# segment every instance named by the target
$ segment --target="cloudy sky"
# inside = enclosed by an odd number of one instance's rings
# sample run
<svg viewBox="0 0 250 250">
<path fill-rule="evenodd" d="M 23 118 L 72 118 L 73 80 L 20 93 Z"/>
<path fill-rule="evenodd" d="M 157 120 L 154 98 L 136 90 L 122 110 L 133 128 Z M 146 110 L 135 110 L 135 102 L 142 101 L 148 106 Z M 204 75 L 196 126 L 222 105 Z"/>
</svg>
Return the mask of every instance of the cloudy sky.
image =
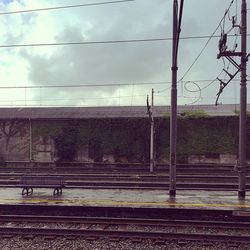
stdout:
<svg viewBox="0 0 250 250">
<path fill-rule="evenodd" d="M 63 45 L 50 45 L 53 44 L 137 40 L 142 39 L 172 38 L 172 0 L 139 0 L 116 3 L 20 13 L 21 10 L 26 10 L 95 3 L 111 2 L 108 0 L 1 0 L 0 5 L 0 106 L 73 106 L 146 105 L 146 96 L 151 94 L 151 89 L 155 88 L 155 105 L 170 105 L 171 69 L 171 54 L 172 44 L 171 39 L 160 41 L 152 41 Z M 186 0 L 184 5 L 181 37 L 188 38 L 180 41 L 178 64 L 179 68 L 178 75 L 178 104 L 214 104 L 219 87 L 219 81 L 210 82 L 219 76 L 223 81 L 227 79 L 226 73 L 220 73 L 224 67 L 232 74 L 237 70 L 227 60 L 217 59 L 219 38 L 212 38 L 191 69 L 187 71 L 207 43 L 208 38 L 191 38 L 202 36 L 210 36 L 215 30 L 232 0 Z M 239 74 L 224 90 L 219 101 L 223 103 L 239 103 Z M 230 17 L 235 16 L 240 24 L 240 0 L 234 1 L 229 13 L 216 33 L 219 36 L 222 28 L 227 32 L 231 26 Z M 228 48 L 232 49 L 235 43 L 240 50 L 240 37 L 231 36 L 228 40 Z M 230 32 L 231 35 L 239 34 L 239 30 L 235 29 Z M 13 46 L 14 45 L 30 45 L 35 44 L 41 46 Z M 51 44 L 46 47 L 42 44 Z M 248 95 L 250 101 L 250 91 Z"/>
</svg>

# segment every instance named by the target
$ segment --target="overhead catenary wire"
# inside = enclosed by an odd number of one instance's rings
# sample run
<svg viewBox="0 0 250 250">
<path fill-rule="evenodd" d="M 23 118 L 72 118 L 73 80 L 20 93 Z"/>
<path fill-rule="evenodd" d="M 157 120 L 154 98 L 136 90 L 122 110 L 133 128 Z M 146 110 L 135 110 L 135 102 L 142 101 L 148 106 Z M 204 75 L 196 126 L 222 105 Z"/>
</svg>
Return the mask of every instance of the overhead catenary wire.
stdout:
<svg viewBox="0 0 250 250">
<path fill-rule="evenodd" d="M 21 99 L 16 99 L 0 100 L 0 103 L 5 102 L 42 102 L 59 101 L 76 101 L 93 100 L 100 100 L 113 99 L 126 98 L 143 97 L 147 96 L 146 94 L 142 94 L 136 95 L 133 94 L 133 95 L 108 96 L 98 97 L 92 97 L 70 98 L 57 98 L 39 99 L 25 99 L 27 98 Z"/>
<path fill-rule="evenodd" d="M 174 39 L 172 38 L 165 37 L 161 38 L 155 38 L 137 39 L 117 40 L 96 41 L 87 41 L 69 42 L 65 42 L 45 43 L 37 43 L 17 44 L 0 44 L 0 48 L 10 48 L 29 47 L 33 47 L 52 46 L 59 46 L 78 45 L 91 45 L 110 44 L 129 43 L 151 42 L 153 42 L 172 41 Z M 204 36 L 193 36 L 181 37 L 178 39 L 182 40 L 199 39 L 205 39 L 209 37 L 211 37 L 206 35 Z M 211 38 L 218 38 L 221 36 L 219 35 L 215 35 Z M 234 37 L 240 35 L 229 35 Z M 247 34 L 247 36 L 250 36 L 250 34 Z"/>
<path fill-rule="evenodd" d="M 102 87 L 123 87 L 135 85 L 133 86 L 153 85 L 170 84 L 173 82 L 169 81 L 160 81 L 158 82 L 141 82 L 121 83 L 114 83 L 88 84 L 68 84 L 62 85 L 64 84 L 58 85 L 25 85 L 21 86 L 16 85 L 0 86 L 0 89 L 38 89 L 40 90 L 46 88 L 83 88 Z M 209 79 L 195 79 L 193 80 L 188 80 L 182 81 L 183 83 L 188 82 L 205 82 L 203 83 L 214 81 L 214 78 L 213 80 Z M 240 80 L 240 79 L 234 79 L 231 81 L 237 82 L 241 81 Z M 250 81 L 250 79 L 247 79 L 247 81 Z M 202 90 L 204 89 L 203 87 Z M 160 91 L 161 92 L 164 90 Z"/>
<path fill-rule="evenodd" d="M 230 9 L 234 2 L 234 0 L 232 0 L 229 6 L 225 12 L 223 16 L 218 25 L 205 44 L 195 59 L 183 75 L 180 79 L 179 81 L 182 81 L 187 75 L 198 60 L 205 50 L 209 43 L 216 33 L 217 31 L 221 26 L 221 24 L 224 20 Z"/>
<path fill-rule="evenodd" d="M 13 11 L 5 12 L 0 12 L 0 15 L 20 14 L 22 14 L 34 12 L 48 11 L 55 10 L 59 10 L 73 8 L 86 7 L 102 5 L 113 4 L 123 3 L 128 2 L 132 2 L 137 0 L 117 0 L 115 1 L 110 1 L 102 2 L 90 3 L 71 5 L 59 6 L 43 8 L 32 9 L 22 10 Z"/>
<path fill-rule="evenodd" d="M 101 100 L 122 99 L 126 99 L 131 100 L 132 96 L 134 98 L 140 98 L 144 103 L 144 101 L 147 96 L 147 94 L 140 94 L 138 95 L 132 95 L 110 96 L 96 97 L 68 98 L 60 98 L 40 99 L 25 99 L 27 98 L 21 99 L 16 99 L 0 100 L 0 106 L 9 106 L 8 103 L 15 104 L 13 103 L 21 105 L 20 103 L 24 103 L 24 106 L 33 106 L 34 103 L 39 103 L 39 106 L 44 106 L 45 104 L 43 103 L 59 102 L 57 101 L 71 102 L 70 106 L 72 105 L 72 101 L 78 101 L 78 102 L 82 101 Z M 201 97 L 201 95 L 200 95 L 196 97 L 192 96 L 177 96 L 185 99 L 189 99 L 191 100 L 196 99 L 196 100 L 188 104 L 193 104 L 197 102 L 201 99 L 208 100 L 212 100 L 215 98 L 209 97 Z M 155 96 L 165 98 L 166 96 L 167 95 L 157 94 L 158 90 L 155 95 Z M 230 100 L 234 100 L 235 102 L 235 97 L 226 97 L 225 99 Z M 131 105 L 131 102 L 130 105 L 128 104 L 126 105 L 131 107 L 138 105 Z"/>
<path fill-rule="evenodd" d="M 187 92 L 196 93 L 197 93 L 198 91 L 199 95 L 198 97 L 191 97 L 196 99 L 192 102 L 188 104 L 194 104 L 198 102 L 201 98 L 201 92 L 202 92 L 200 87 L 197 83 L 193 82 L 192 81 L 193 86 L 194 84 L 195 86 L 197 89 L 198 90 L 193 90 L 187 89 L 187 82 L 184 86 L 184 89 L 187 90 L 189 91 Z M 191 83 L 190 81 L 189 83 Z"/>
<path fill-rule="evenodd" d="M 147 97 L 147 94 L 140 94 L 136 95 L 124 95 L 112 96 L 94 97 L 87 97 L 66 98 L 62 98 L 34 99 L 12 99 L 0 100 L 0 103 L 13 102 L 41 102 L 60 101 L 75 101 L 94 100 L 102 100 L 113 99 L 126 98 L 131 99 L 131 97 L 138 98 L 136 97 L 141 97 L 145 98 L 143 100 Z M 178 97 L 182 97 L 186 99 L 193 99 L 198 97 L 196 97 L 179 95 Z M 157 94 L 160 92 L 158 91 L 154 92 L 156 93 L 155 96 L 164 97 L 166 97 L 166 95 L 161 94 Z M 202 99 L 213 100 L 215 99 L 212 97 L 202 97 Z M 236 97 L 225 97 L 225 99 L 232 100 L 236 99 L 234 98 Z M 137 105 L 132 105 L 135 106 Z"/>
<path fill-rule="evenodd" d="M 50 101 L 60 101 L 85 100 L 102 100 L 113 99 L 117 99 L 121 98 L 122 99 L 131 99 L 132 96 L 130 95 L 126 96 L 111 96 L 92 98 L 76 98 L 52 99 L 41 99 L 43 100 L 36 99 L 32 100 L 32 99 L 26 101 L 29 102 L 36 102 L 43 101 L 41 102 Z M 140 95 L 133 95 L 134 98 L 140 98 L 144 101 L 147 96 L 147 94 L 142 94 Z M 198 97 L 192 96 L 184 96 L 178 95 L 178 97 L 182 97 L 186 99 L 193 99 Z M 212 97 L 200 97 L 203 99 L 210 100 L 214 100 L 214 98 Z M 161 97 L 165 98 L 166 96 L 167 95 L 159 94 L 155 94 L 155 96 Z M 12 101 L 16 101 L 23 102 L 26 100 L 24 99 L 21 99 L 17 100 L 8 100 L 8 102 Z M 225 97 L 225 99 L 230 100 L 235 100 L 235 97 Z M 1 102 L 7 102 L 7 100 L 2 100 Z M 136 106 L 137 104 L 133 105 L 131 106 Z M 132 105 L 127 105 L 130 106 Z"/>
<path fill-rule="evenodd" d="M 33 89 L 52 88 L 82 88 L 101 87 L 112 87 L 123 86 L 127 86 L 138 85 L 136 86 L 143 85 L 156 85 L 169 83 L 171 82 L 165 81 L 161 81 L 159 82 L 144 82 L 118 83 L 111 83 L 93 84 L 80 84 L 56 85 L 45 85 L 19 86 L 0 86 L 0 89 Z"/>
<path fill-rule="evenodd" d="M 225 76 L 224 80 L 221 80 L 221 79 L 217 77 L 218 81 L 219 79 L 220 86 L 219 91 L 218 91 L 216 100 L 215 105 L 218 105 L 218 101 L 224 89 L 240 71 L 240 66 L 233 60 L 229 57 L 227 57 L 228 61 L 229 59 L 228 66 L 225 70 L 225 64 L 223 71 L 225 72 Z M 236 24 L 237 20 L 238 10 L 238 4 L 237 0 L 236 1 L 236 15 L 231 18 L 230 19 L 230 15 L 228 15 L 229 19 L 232 23 L 232 28 L 228 30 L 230 31 L 225 32 L 224 27 L 223 28 L 222 33 L 222 37 L 226 36 L 234 29 L 236 29 L 235 35 L 239 35 L 240 32 L 239 32 L 242 28 L 242 26 Z M 233 74 L 229 73 L 229 68 L 232 63 L 237 69 L 237 71 Z M 236 36 L 235 39 L 234 43 L 233 48 L 232 50 L 228 50 L 230 51 L 233 53 L 234 53 L 237 47 L 237 40 L 238 36 Z M 225 80 L 227 79 L 227 76 L 229 76 L 229 80 Z M 220 54 L 221 52 L 221 47 L 220 49 Z M 226 41 L 227 43 L 227 39 L 226 37 Z M 227 48 L 226 46 L 225 51 Z"/>
<path fill-rule="evenodd" d="M 226 77 L 228 73 L 229 65 L 229 63 L 227 67 L 226 67 L 224 59 L 223 60 L 224 67 L 222 70 L 215 79 L 210 82 L 210 83 L 203 87 L 201 87 L 197 90 L 192 90 L 187 87 L 187 84 L 191 83 L 197 86 L 197 84 L 195 81 L 185 82 L 184 87 L 185 90 L 192 93 L 192 92 L 194 93 L 199 92 L 200 94 L 200 100 L 201 98 L 201 91 L 207 88 L 212 85 L 215 81 L 220 80 L 219 78 L 222 73 L 225 72 Z M 231 6 L 233 2 L 232 0 L 230 7 L 229 5 L 229 7 L 226 11 L 220 23 L 219 22 L 219 27 L 221 27 L 221 33 L 224 33 L 225 23 L 225 18 L 227 14 L 228 16 L 231 21 L 234 19 L 232 17 L 232 20 L 230 19 L 230 15 L 229 11 Z M 239 35 L 240 34 L 235 33 L 235 39 L 234 43 L 233 52 L 237 47 L 237 39 Z M 237 0 L 236 1 L 236 21 L 237 19 Z M 223 28 L 222 25 L 222 21 L 223 23 Z M 230 35 L 228 34 L 227 34 L 228 36 Z M 184 78 L 183 76 L 182 80 Z M 231 28 L 230 31 L 232 30 Z M 182 82 L 181 80 L 180 82 Z"/>
</svg>

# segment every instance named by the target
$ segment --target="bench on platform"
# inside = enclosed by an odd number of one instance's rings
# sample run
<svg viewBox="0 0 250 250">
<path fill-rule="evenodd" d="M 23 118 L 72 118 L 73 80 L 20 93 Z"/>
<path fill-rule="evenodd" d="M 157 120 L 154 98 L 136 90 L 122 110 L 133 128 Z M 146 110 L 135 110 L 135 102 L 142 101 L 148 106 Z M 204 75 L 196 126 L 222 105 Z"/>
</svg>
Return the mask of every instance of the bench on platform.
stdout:
<svg viewBox="0 0 250 250">
<path fill-rule="evenodd" d="M 54 195 L 61 195 L 62 193 L 62 189 L 65 185 L 64 184 L 64 177 L 62 176 L 56 176 L 42 175 L 44 176 L 38 175 L 29 175 L 27 176 L 22 176 L 21 179 L 20 185 L 22 189 L 22 195 L 32 195 L 33 193 L 33 188 L 54 188 L 53 196 Z"/>
</svg>

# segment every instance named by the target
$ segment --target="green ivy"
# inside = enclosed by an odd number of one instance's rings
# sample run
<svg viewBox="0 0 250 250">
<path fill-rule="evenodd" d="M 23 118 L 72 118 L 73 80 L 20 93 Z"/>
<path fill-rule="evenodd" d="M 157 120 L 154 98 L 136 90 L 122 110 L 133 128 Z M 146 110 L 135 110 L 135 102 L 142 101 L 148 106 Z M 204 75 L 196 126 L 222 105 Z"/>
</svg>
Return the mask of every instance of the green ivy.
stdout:
<svg viewBox="0 0 250 250">
<path fill-rule="evenodd" d="M 57 153 L 61 160 L 73 160 L 79 147 L 83 145 L 89 145 L 89 153 L 91 157 L 97 161 L 101 160 L 104 154 L 112 154 L 118 160 L 123 157 L 127 158 L 130 161 L 149 161 L 150 123 L 148 119 L 136 118 L 128 118 L 112 119 L 93 119 L 73 121 L 37 121 L 32 123 L 33 137 L 45 136 L 49 136 L 54 139 Z M 204 155 L 205 154 L 237 154 L 238 142 L 238 117 L 210 117 L 201 112 L 197 112 L 200 114 L 189 114 L 182 118 L 178 118 L 177 127 L 177 150 L 178 160 L 183 161 L 188 154 Z M 170 122 L 167 116 L 162 118 L 155 118 L 155 149 L 157 159 L 169 158 L 169 154 Z M 250 155 L 250 127 L 248 124 L 247 147 L 247 155 Z"/>
<path fill-rule="evenodd" d="M 181 117 L 184 118 L 202 118 L 210 116 L 203 110 L 199 109 L 197 110 L 189 111 L 185 111 L 180 114 Z"/>
<path fill-rule="evenodd" d="M 59 161 L 73 161 L 75 157 L 78 147 L 78 133 L 79 131 L 78 126 L 78 122 L 74 121 L 70 122 L 69 122 L 62 127 L 61 131 L 57 133 L 54 137 L 55 144 L 57 151 L 57 155 L 59 159 Z"/>
</svg>

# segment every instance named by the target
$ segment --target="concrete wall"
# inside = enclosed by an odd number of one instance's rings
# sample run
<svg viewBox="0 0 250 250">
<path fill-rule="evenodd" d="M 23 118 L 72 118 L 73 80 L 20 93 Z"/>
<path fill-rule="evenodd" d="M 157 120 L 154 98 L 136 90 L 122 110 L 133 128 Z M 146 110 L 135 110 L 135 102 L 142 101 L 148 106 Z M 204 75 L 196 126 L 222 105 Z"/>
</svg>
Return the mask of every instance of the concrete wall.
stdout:
<svg viewBox="0 0 250 250">
<path fill-rule="evenodd" d="M 58 160 L 57 155 L 55 144 L 53 138 L 46 136 L 38 136 L 34 138 L 32 136 L 32 145 L 29 143 L 31 142 L 30 125 L 29 120 L 23 121 L 13 120 L 11 121 L 0 121 L 0 161 L 27 161 L 31 160 L 45 162 L 54 162 Z M 209 163 L 234 164 L 236 160 L 236 156 L 229 154 L 219 154 L 212 157 L 207 155 L 196 155 L 190 154 L 187 158 L 188 163 Z M 93 158 L 89 158 L 89 145 L 83 145 L 78 148 L 76 153 L 75 162 L 94 162 Z M 102 158 L 103 162 L 108 162 L 112 163 L 115 162 L 115 156 L 111 154 L 104 154 Z M 128 159 L 124 156 L 116 160 L 123 162 L 128 162 Z M 161 159 L 161 163 L 168 163 L 168 159 Z"/>
<path fill-rule="evenodd" d="M 2 160 L 9 161 L 24 161 L 29 160 L 30 149 L 29 144 L 30 146 L 29 140 L 30 142 L 28 122 L 27 123 L 23 121 L 0 121 L 0 157 Z"/>
</svg>

